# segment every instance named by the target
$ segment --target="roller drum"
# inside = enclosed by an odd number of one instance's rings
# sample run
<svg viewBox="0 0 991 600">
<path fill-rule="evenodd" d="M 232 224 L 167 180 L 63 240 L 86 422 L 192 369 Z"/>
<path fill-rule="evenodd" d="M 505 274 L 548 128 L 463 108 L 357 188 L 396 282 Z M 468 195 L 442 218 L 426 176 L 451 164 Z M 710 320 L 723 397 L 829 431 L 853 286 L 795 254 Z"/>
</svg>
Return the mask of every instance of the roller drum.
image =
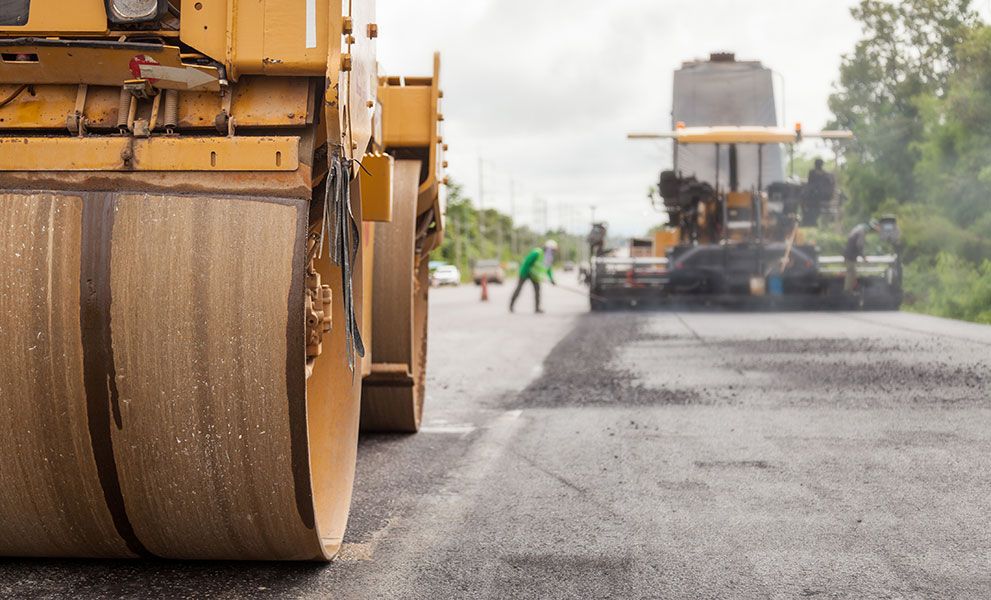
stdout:
<svg viewBox="0 0 991 600">
<path fill-rule="evenodd" d="M 394 185 L 394 207 L 392 223 L 377 223 L 375 237 L 376 264 L 372 307 L 373 315 L 372 373 L 365 378 L 362 396 L 361 425 L 362 431 L 375 432 L 414 433 L 420 429 L 424 407 L 429 293 L 428 255 L 417 253 L 418 192 L 420 167 L 419 161 L 400 161 L 396 163 Z"/>
<path fill-rule="evenodd" d="M 94 192 L 0 193 L 0 431 L 0 555 L 16 556 L 87 557 L 158 557 L 180 559 L 327 560 L 339 551 L 350 504 L 358 430 L 360 379 L 349 371 L 343 326 L 335 326 L 324 342 L 324 352 L 307 380 L 304 314 L 305 253 L 309 200 Z M 324 258 L 316 265 L 325 282 L 333 282 L 334 323 L 344 323 L 340 270 Z"/>
</svg>

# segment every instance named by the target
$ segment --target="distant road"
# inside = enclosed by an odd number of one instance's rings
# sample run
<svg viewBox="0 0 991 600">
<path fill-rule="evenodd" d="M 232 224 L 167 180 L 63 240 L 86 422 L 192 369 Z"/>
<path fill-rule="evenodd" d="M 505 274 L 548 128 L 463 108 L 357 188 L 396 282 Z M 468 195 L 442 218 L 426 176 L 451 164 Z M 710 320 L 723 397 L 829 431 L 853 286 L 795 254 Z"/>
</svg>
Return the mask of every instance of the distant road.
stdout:
<svg viewBox="0 0 991 600">
<path fill-rule="evenodd" d="M 343 557 L 331 566 L 52 561 L 0 562 L 0 592 L 3 596 L 212 598 L 273 597 L 314 598 L 991 598 L 991 328 L 898 313 L 587 313 L 583 297 L 548 289 L 545 316 L 533 315 L 529 289 L 512 316 L 506 309 L 511 285 L 491 287 L 492 303 L 480 304 L 475 286 L 436 290 L 431 321 L 430 377 L 425 429 L 418 437 L 372 437 L 362 440 L 352 525 Z"/>
</svg>

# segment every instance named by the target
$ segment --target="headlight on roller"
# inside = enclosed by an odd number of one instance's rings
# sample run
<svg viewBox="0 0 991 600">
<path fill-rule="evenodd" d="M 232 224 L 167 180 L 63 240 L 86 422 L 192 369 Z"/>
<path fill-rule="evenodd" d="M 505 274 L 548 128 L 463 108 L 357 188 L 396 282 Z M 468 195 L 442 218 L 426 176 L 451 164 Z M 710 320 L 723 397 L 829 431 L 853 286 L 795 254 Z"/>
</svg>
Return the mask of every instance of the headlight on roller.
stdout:
<svg viewBox="0 0 991 600">
<path fill-rule="evenodd" d="M 160 20 L 164 15 L 168 7 L 168 0 L 106 0 L 108 16 L 112 23 L 136 23 Z"/>
</svg>

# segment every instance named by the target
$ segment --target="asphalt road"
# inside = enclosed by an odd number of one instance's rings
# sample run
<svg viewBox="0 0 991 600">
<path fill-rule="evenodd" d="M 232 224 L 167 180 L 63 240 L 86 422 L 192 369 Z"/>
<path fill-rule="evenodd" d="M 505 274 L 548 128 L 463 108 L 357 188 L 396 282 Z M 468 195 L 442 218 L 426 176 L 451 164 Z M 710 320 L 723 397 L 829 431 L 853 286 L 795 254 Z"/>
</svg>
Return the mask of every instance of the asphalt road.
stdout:
<svg viewBox="0 0 991 600">
<path fill-rule="evenodd" d="M 0 564 L 0 595 L 7 597 L 318 598 L 991 598 L 991 328 L 906 314 L 778 313 L 587 313 L 585 299 L 560 289 L 547 292 L 545 315 L 532 315 L 532 301 L 525 295 L 514 316 L 505 309 L 510 289 L 494 287 L 490 304 L 479 304 L 474 287 L 435 291 L 431 320 L 430 375 L 426 426 L 419 436 L 363 438 L 351 528 L 343 556 L 332 565 L 231 564 L 6 560 Z"/>
</svg>

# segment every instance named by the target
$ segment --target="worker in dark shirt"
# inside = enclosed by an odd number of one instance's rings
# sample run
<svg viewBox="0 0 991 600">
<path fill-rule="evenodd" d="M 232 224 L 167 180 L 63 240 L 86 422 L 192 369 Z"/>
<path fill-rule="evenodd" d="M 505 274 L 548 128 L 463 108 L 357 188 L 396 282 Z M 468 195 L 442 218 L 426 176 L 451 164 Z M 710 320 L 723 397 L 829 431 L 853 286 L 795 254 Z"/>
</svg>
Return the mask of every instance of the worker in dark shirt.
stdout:
<svg viewBox="0 0 991 600">
<path fill-rule="evenodd" d="M 536 313 L 543 313 L 541 305 L 540 283 L 547 278 L 552 284 L 556 285 L 552 269 L 555 254 L 559 245 L 553 240 L 548 240 L 542 248 L 534 248 L 522 262 L 519 272 L 519 279 L 510 304 L 510 312 L 514 311 L 515 305 L 525 283 L 530 280 L 534 288 Z"/>
<path fill-rule="evenodd" d="M 844 291 L 848 293 L 853 293 L 857 288 L 858 283 L 857 264 L 860 258 L 866 258 L 866 238 L 869 233 L 877 233 L 880 229 L 880 223 L 876 220 L 872 220 L 868 223 L 858 225 L 852 229 L 848 237 L 844 253 L 844 258 L 846 266 L 846 277 L 844 287 Z"/>
<path fill-rule="evenodd" d="M 595 223 L 591 232 L 588 236 L 587 241 L 590 247 L 591 257 L 599 257 L 604 255 L 605 251 L 605 246 L 607 234 L 607 230 L 605 225 L 601 223 Z"/>
<path fill-rule="evenodd" d="M 809 172 L 803 209 L 803 224 L 807 226 L 816 226 L 822 211 L 831 201 L 835 193 L 835 177 L 824 169 L 824 161 L 816 158 L 814 169 Z"/>
</svg>

